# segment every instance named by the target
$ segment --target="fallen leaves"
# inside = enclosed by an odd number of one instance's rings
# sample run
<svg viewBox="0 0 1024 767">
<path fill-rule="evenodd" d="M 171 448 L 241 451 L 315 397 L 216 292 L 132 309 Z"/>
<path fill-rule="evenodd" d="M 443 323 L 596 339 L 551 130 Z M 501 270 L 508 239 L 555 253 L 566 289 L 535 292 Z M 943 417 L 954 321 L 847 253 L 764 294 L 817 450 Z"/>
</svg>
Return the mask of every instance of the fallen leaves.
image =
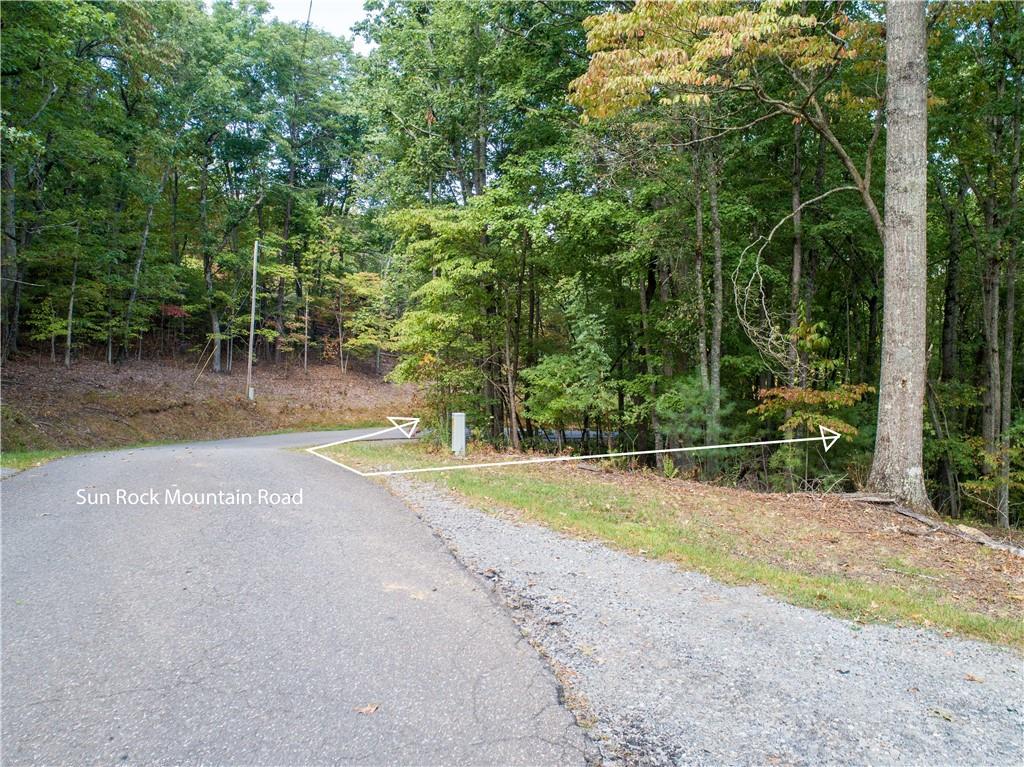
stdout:
<svg viewBox="0 0 1024 767">
<path fill-rule="evenodd" d="M 357 707 L 353 709 L 356 713 L 364 715 L 371 715 L 377 712 L 379 708 L 379 704 L 375 703 L 370 703 L 361 707 Z"/>
<path fill-rule="evenodd" d="M 664 525 L 682 537 L 715 548 L 724 548 L 743 558 L 814 576 L 842 578 L 900 590 L 923 601 L 936 600 L 996 618 L 1016 617 L 1024 600 L 1024 560 L 1008 553 L 993 551 L 934 529 L 925 536 L 910 534 L 895 521 L 906 519 L 885 508 L 870 506 L 835 496 L 755 492 L 750 490 L 704 485 L 680 479 L 667 479 L 650 472 L 610 471 L 599 476 L 579 471 L 573 482 L 581 488 L 597 487 L 627 494 L 636 508 L 649 503 L 653 523 Z M 531 473 L 563 481 L 566 468 L 535 467 Z M 652 549 L 644 540 L 631 541 L 630 551 Z M 876 616 L 882 608 L 872 604 L 865 612 Z M 826 605 L 832 596 L 823 593 L 816 601 Z"/>
</svg>

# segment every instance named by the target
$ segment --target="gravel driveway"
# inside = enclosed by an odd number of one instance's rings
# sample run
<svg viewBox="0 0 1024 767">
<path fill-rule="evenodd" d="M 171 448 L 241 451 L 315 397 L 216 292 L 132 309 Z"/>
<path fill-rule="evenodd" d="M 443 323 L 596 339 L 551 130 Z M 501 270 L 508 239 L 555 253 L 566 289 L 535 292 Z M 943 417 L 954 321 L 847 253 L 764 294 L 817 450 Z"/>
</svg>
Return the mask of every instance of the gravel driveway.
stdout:
<svg viewBox="0 0 1024 767">
<path fill-rule="evenodd" d="M 518 624 L 559 673 L 579 719 L 591 722 L 590 732 L 605 761 L 641 764 L 781 764 L 1018 765 L 1024 762 L 1024 670 L 1021 657 L 1011 651 L 915 629 L 857 624 L 777 601 L 752 587 L 728 587 L 703 576 L 612 550 L 600 544 L 571 539 L 542 527 L 476 511 L 429 482 L 390 477 L 390 488 L 414 508 L 465 565 L 487 581 L 512 610 Z"/>
</svg>

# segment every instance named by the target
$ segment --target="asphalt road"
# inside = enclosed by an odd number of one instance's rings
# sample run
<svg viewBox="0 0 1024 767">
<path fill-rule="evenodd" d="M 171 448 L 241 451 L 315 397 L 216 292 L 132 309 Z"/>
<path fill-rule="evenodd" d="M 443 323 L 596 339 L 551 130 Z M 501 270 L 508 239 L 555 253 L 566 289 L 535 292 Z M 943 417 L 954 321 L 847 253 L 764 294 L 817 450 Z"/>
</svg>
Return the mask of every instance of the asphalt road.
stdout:
<svg viewBox="0 0 1024 767">
<path fill-rule="evenodd" d="M 424 524 L 382 488 L 295 448 L 354 436 L 355 432 L 277 436 L 80 455 L 2 480 L 2 759 L 4 764 L 490 764 L 570 764 L 583 762 L 584 738 L 559 700 L 554 678 L 494 599 L 460 567 Z M 175 503 L 174 490 L 183 492 L 251 492 L 253 502 Z M 158 500 L 150 505 L 118 503 L 118 489 Z M 302 493 L 302 502 L 257 497 L 260 489 L 273 493 Z"/>
</svg>

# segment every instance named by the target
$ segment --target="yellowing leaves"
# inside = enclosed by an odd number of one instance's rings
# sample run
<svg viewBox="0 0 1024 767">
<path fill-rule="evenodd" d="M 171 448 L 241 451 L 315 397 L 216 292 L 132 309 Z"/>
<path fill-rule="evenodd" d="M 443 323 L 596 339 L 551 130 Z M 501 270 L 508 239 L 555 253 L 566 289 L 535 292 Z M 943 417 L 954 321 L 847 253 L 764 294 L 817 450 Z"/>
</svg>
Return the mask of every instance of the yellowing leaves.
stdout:
<svg viewBox="0 0 1024 767">
<path fill-rule="evenodd" d="M 706 104 L 714 93 L 746 84 L 757 69 L 782 63 L 796 77 L 813 74 L 855 55 L 847 41 L 865 33 L 842 13 L 835 13 L 826 21 L 799 12 L 802 4 L 783 0 L 753 6 L 694 0 L 667 2 L 639 0 L 630 13 L 607 13 L 587 19 L 588 48 L 593 54 L 588 71 L 570 85 L 570 101 L 584 108 L 588 117 L 606 117 L 648 102 L 654 90 L 660 91 L 658 103 L 681 103 Z M 663 93 L 678 89 L 681 93 Z"/>
</svg>

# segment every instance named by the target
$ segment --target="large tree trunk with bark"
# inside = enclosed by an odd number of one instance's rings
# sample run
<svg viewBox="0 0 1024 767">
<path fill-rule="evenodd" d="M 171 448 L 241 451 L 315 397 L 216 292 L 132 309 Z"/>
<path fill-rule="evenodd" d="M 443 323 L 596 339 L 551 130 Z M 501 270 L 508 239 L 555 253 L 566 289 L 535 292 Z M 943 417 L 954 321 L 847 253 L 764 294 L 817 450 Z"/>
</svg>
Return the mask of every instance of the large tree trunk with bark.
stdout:
<svg viewBox="0 0 1024 767">
<path fill-rule="evenodd" d="M 1010 522 L 1010 504 L 1009 500 L 1010 478 L 1010 429 L 1012 424 L 1014 349 L 1014 334 L 1016 319 L 1016 299 L 1017 259 L 1020 237 L 1017 230 L 1012 230 L 1005 270 L 1006 281 L 1005 314 L 1003 337 L 1003 361 L 1001 403 L 1001 430 L 999 464 L 999 485 L 997 501 L 997 525 L 1008 529 Z M 1021 152 L 1021 95 L 1019 90 L 1015 97 L 1015 112 L 1013 122 L 1013 157 L 1010 176 L 1010 196 L 1009 215 L 1010 221 L 1016 221 L 1019 195 Z"/>
<path fill-rule="evenodd" d="M 924 484 L 923 467 L 923 411 L 926 377 L 926 308 L 927 104 L 926 12 L 924 4 L 915 0 L 895 0 L 886 6 L 887 86 L 887 120 L 883 332 L 876 445 L 869 481 L 870 489 L 890 495 L 913 508 L 930 507 Z"/>
</svg>

